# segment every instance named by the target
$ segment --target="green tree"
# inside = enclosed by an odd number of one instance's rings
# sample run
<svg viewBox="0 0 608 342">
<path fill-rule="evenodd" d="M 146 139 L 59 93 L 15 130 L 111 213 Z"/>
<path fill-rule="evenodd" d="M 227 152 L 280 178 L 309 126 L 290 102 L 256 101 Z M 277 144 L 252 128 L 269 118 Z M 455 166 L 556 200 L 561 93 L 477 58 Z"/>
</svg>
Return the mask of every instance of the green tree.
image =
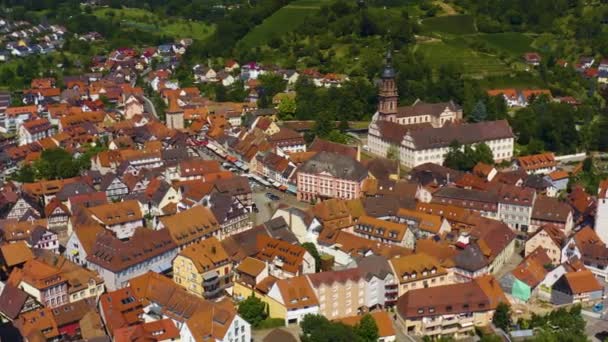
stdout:
<svg viewBox="0 0 608 342">
<path fill-rule="evenodd" d="M 475 105 L 472 110 L 471 115 L 471 120 L 474 122 L 481 122 L 486 120 L 487 116 L 487 110 L 485 105 L 483 101 L 479 100 Z"/>
<path fill-rule="evenodd" d="M 478 162 L 482 162 L 486 164 L 492 165 L 494 162 L 493 154 L 491 148 L 486 144 L 482 142 L 475 145 L 474 154 L 474 160 L 476 165 Z"/>
<path fill-rule="evenodd" d="M 26 164 L 14 174 L 13 179 L 19 182 L 26 183 L 30 183 L 35 181 L 36 179 L 36 171 L 30 164 Z"/>
<path fill-rule="evenodd" d="M 387 151 L 387 156 L 386 154 L 387 159 L 398 161 L 400 160 L 399 150 L 397 146 L 393 145 L 390 145 Z"/>
<path fill-rule="evenodd" d="M 493 324 L 497 327 L 502 329 L 508 332 L 512 324 L 510 306 L 507 304 L 502 302 L 498 304 L 493 317 Z"/>
<path fill-rule="evenodd" d="M 309 314 L 305 316 L 300 325 L 302 329 L 302 334 L 300 338 L 302 342 L 350 342 L 357 341 L 358 337 L 353 328 L 344 324 L 331 322 L 325 316 Z"/>
<path fill-rule="evenodd" d="M 295 98 L 287 96 L 286 96 L 281 99 L 281 100 L 278 105 L 279 116 L 281 120 L 291 120 L 296 111 L 296 103 Z"/>
<path fill-rule="evenodd" d="M 367 314 L 362 317 L 360 321 L 355 327 L 355 332 L 359 337 L 361 342 L 376 342 L 379 337 L 379 333 L 377 325 L 371 314 Z"/>
<path fill-rule="evenodd" d="M 238 304 L 238 312 L 240 316 L 254 327 L 257 327 L 267 316 L 266 308 L 266 304 L 252 294 L 252 295 Z"/>
</svg>

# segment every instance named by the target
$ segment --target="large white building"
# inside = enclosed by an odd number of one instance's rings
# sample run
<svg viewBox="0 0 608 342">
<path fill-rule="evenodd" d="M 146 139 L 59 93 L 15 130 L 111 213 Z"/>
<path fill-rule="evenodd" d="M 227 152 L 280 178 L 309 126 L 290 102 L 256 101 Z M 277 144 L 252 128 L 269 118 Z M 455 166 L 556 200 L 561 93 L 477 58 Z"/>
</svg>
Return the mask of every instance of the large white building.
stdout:
<svg viewBox="0 0 608 342">
<path fill-rule="evenodd" d="M 595 219 L 595 229 L 596 233 L 599 237 L 604 243 L 608 243 L 608 179 L 601 181 L 598 191 L 597 208 Z"/>
<path fill-rule="evenodd" d="M 462 109 L 452 102 L 431 104 L 416 101 L 412 106 L 398 107 L 398 95 L 395 79 L 396 74 L 391 65 L 391 57 L 389 53 L 381 79 L 378 110 L 374 115 L 369 127 L 368 144 L 370 151 L 374 154 L 385 157 L 392 155 L 399 158 L 400 162 L 409 168 L 425 163 L 432 163 L 443 164 L 445 154 L 449 151 L 450 146 L 455 140 L 462 145 L 470 145 L 474 146 L 479 143 L 485 143 L 491 148 L 495 161 L 510 160 L 513 155 L 514 135 L 507 121 L 503 120 L 474 123 L 462 123 Z"/>
</svg>

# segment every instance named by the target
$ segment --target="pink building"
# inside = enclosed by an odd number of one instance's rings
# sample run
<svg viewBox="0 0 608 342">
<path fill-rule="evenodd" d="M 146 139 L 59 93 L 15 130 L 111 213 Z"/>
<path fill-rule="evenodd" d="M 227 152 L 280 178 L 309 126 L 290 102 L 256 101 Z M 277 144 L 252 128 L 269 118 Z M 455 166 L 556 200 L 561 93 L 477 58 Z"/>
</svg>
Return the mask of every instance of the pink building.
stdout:
<svg viewBox="0 0 608 342">
<path fill-rule="evenodd" d="M 331 198 L 348 199 L 360 198 L 362 183 L 368 176 L 368 170 L 360 163 L 351 157 L 339 154 L 328 152 L 319 152 L 300 167 L 297 173 L 297 200 L 309 202 Z"/>
</svg>

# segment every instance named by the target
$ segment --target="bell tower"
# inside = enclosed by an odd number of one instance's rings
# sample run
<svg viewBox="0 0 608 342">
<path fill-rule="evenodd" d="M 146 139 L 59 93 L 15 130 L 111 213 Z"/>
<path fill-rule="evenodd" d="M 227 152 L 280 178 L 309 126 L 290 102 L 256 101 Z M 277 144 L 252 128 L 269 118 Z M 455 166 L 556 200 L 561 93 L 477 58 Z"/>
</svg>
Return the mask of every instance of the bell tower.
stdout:
<svg viewBox="0 0 608 342">
<path fill-rule="evenodd" d="M 379 96 L 378 111 L 380 120 L 391 121 L 396 121 L 398 99 L 398 92 L 395 80 L 396 74 L 395 70 L 392 65 L 392 55 L 390 50 L 386 53 L 385 65 L 382 72 L 379 90 Z"/>
</svg>

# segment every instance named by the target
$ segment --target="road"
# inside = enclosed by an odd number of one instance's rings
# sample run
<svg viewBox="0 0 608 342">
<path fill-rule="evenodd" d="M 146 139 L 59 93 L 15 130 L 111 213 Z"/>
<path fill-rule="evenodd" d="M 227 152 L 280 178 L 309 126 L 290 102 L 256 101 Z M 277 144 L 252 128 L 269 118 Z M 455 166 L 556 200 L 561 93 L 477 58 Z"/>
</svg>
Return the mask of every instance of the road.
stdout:
<svg viewBox="0 0 608 342">
<path fill-rule="evenodd" d="M 151 113 L 154 117 L 160 120 L 157 114 L 156 108 L 155 107 L 150 99 L 149 99 L 145 96 L 143 96 L 144 102 L 144 107 L 146 111 L 147 112 Z"/>
<path fill-rule="evenodd" d="M 596 336 L 596 334 L 604 332 L 608 332 L 608 299 L 604 299 L 603 302 L 605 310 L 603 313 L 603 318 L 594 318 L 587 315 L 582 316 L 586 322 L 586 326 L 585 329 L 586 335 L 590 337 L 593 342 L 600 341 Z M 604 293 L 608 293 L 608 283 L 600 279 L 598 279 L 604 287 Z"/>
<path fill-rule="evenodd" d="M 259 212 L 252 215 L 255 226 L 256 225 L 262 224 L 270 219 L 280 204 L 284 204 L 306 210 L 311 206 L 308 204 L 303 202 L 297 201 L 296 196 L 280 191 L 272 187 L 267 187 L 255 181 L 250 179 L 250 184 L 252 188 L 253 196 L 253 200 Z M 209 160 L 216 160 L 221 163 L 225 162 L 225 160 L 206 148 L 204 147 L 198 147 L 189 149 L 194 152 L 201 158 Z M 266 193 L 271 193 L 278 196 L 280 200 L 272 201 L 266 195 Z M 236 174 L 244 174 L 239 170 L 233 172 Z"/>
</svg>

